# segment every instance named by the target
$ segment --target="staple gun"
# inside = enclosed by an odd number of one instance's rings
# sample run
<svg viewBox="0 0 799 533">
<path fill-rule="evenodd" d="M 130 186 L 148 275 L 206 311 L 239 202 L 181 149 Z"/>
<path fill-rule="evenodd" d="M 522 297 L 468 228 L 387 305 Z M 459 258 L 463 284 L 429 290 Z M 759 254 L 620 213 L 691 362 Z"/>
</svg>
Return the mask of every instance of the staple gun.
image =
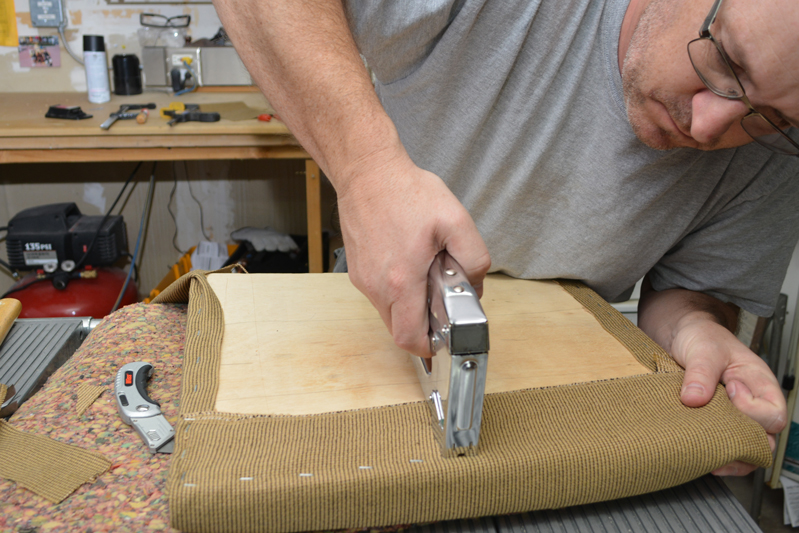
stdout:
<svg viewBox="0 0 799 533">
<path fill-rule="evenodd" d="M 429 334 L 431 353 L 436 354 L 431 360 L 413 356 L 418 377 L 433 417 L 433 426 L 441 445 L 443 456 L 471 455 L 477 453 L 483 409 L 489 346 L 488 321 L 480 303 L 476 290 L 471 286 L 461 266 L 444 250 L 436 256 L 428 273 L 428 302 L 430 329 Z"/>
</svg>

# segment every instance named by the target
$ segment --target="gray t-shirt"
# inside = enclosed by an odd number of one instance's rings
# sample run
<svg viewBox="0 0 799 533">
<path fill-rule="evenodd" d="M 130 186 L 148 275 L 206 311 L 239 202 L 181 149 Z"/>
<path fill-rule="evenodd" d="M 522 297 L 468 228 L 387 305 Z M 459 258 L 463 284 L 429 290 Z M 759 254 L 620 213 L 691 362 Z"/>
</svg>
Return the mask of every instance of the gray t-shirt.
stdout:
<svg viewBox="0 0 799 533">
<path fill-rule="evenodd" d="M 708 153 L 690 149 L 652 150 L 636 139 L 627 120 L 618 67 L 618 37 L 628 0 L 420 0 L 408 3 L 391 0 L 349 0 L 346 10 L 357 44 L 378 79 L 377 92 L 415 164 L 440 176 L 472 215 L 491 253 L 493 270 L 528 279 L 563 278 L 582 280 L 609 301 L 627 299 L 636 281 L 649 271 L 655 290 L 679 287 L 702 291 L 764 317 L 771 314 L 799 232 L 799 158 L 775 155 L 756 144 Z"/>
</svg>

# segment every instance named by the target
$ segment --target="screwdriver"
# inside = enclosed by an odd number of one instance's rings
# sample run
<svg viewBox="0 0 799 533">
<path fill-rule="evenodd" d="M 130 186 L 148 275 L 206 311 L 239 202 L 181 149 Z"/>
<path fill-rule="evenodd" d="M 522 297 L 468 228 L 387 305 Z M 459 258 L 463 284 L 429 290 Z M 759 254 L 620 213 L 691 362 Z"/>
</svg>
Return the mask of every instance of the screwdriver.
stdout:
<svg viewBox="0 0 799 533">
<path fill-rule="evenodd" d="M 124 119 L 136 119 L 139 113 L 129 113 L 129 111 L 151 109 L 155 109 L 156 105 L 153 103 L 146 104 L 125 104 L 121 105 L 118 111 L 110 114 L 109 118 L 99 126 L 104 130 L 108 130 L 117 120 Z"/>
</svg>

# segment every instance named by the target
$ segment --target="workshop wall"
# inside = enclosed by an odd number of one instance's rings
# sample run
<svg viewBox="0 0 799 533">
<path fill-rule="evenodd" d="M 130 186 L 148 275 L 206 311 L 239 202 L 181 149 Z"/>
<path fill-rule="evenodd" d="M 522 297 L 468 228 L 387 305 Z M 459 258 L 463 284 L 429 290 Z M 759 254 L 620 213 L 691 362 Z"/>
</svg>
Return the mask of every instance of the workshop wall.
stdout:
<svg viewBox="0 0 799 533">
<path fill-rule="evenodd" d="M 182 254 L 173 245 L 173 235 L 178 248 L 183 252 L 203 239 L 202 227 L 212 241 L 230 244 L 230 232 L 244 226 L 264 227 L 268 226 L 285 233 L 306 234 L 306 212 L 304 160 L 235 161 L 191 161 L 184 163 L 161 162 L 157 164 L 155 192 L 150 217 L 141 251 L 139 294 L 143 298 L 157 285 Z M 23 209 L 50 203 L 74 201 L 85 215 L 105 214 L 120 191 L 124 182 L 135 167 L 135 163 L 66 163 L 62 164 L 3 164 L 0 186 L 0 225 L 5 225 L 12 216 Z M 120 203 L 127 229 L 129 252 L 133 253 L 146 197 L 152 162 L 146 162 L 139 171 L 134 188 L 129 187 Z M 328 180 L 322 180 L 322 228 L 330 228 L 335 193 Z M 5 292 L 13 283 L 12 277 L 0 269 L 0 291 Z M 170 203 L 170 195 L 176 179 L 177 185 L 174 197 Z M 3 241 L 0 257 L 7 257 Z M 200 224 L 200 204 L 203 210 L 203 225 Z M 167 205 L 171 206 L 175 221 L 169 213 Z M 118 204 L 115 214 L 121 210 Z"/>
<path fill-rule="evenodd" d="M 139 291 L 141 297 L 147 296 L 181 255 L 172 244 L 176 224 L 166 207 L 176 177 L 178 183 L 174 198 L 170 204 L 177 221 L 176 246 L 183 252 L 204 238 L 202 228 L 212 241 L 227 243 L 232 230 L 245 226 L 268 226 L 287 233 L 306 234 L 304 162 L 273 160 L 249 161 L 200 161 L 159 163 L 154 201 L 142 252 Z M 3 164 L 0 174 L 0 226 L 24 208 L 58 202 L 75 201 L 85 215 L 105 214 L 136 163 L 65 163 L 61 164 Z M 170 16 L 191 14 L 190 35 L 195 39 L 212 37 L 222 26 L 211 4 L 175 4 L 157 3 L 128 5 L 97 0 L 63 0 L 68 22 L 65 34 L 74 53 L 82 56 L 82 35 L 96 34 L 105 36 L 108 58 L 121 52 L 140 55 L 141 49 L 136 32 L 140 28 L 139 13 L 150 12 Z M 0 92 L 83 92 L 87 91 L 84 68 L 72 59 L 60 42 L 61 67 L 55 68 L 21 68 L 17 47 L 0 47 Z M 128 231 L 129 251 L 133 253 L 152 163 L 145 163 L 138 175 L 136 188 L 127 197 L 122 211 Z M 58 35 L 57 29 L 32 27 L 28 0 L 15 0 L 18 36 Z M 328 228 L 335 193 L 327 180 L 322 181 L 322 226 Z M 12 286 L 13 279 L 0 270 L 0 292 Z M 204 224 L 201 228 L 199 202 L 203 207 Z M 7 258 L 2 242 L 0 257 Z"/>
<path fill-rule="evenodd" d="M 65 12 L 69 18 L 65 34 L 73 52 L 82 57 L 82 36 L 86 34 L 104 35 L 109 61 L 114 54 L 133 53 L 141 57 L 141 50 L 136 33 L 140 26 L 139 13 L 150 12 L 171 16 L 185 14 L 191 15 L 190 35 L 195 39 L 212 37 L 221 25 L 212 4 L 167 4 L 159 3 L 144 5 L 109 4 L 104 0 L 64 0 Z M 17 47 L 0 47 L 0 92 L 52 92 L 56 91 L 83 92 L 87 91 L 84 68 L 72 59 L 60 43 L 61 66 L 57 68 L 21 68 Z M 32 26 L 28 0 L 15 0 L 18 33 L 20 37 L 58 35 L 55 28 L 36 28 Z"/>
</svg>

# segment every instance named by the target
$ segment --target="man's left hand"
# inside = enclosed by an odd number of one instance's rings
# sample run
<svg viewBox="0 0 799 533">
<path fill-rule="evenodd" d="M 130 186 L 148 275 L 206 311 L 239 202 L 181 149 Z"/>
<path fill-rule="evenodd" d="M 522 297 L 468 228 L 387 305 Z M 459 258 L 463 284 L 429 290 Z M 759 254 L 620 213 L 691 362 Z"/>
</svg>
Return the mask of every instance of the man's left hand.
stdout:
<svg viewBox="0 0 799 533">
<path fill-rule="evenodd" d="M 761 425 L 767 433 L 772 451 L 775 445 L 775 435 L 785 427 L 787 418 L 786 402 L 776 378 L 764 361 L 745 346 L 725 327 L 715 322 L 697 317 L 693 320 L 685 316 L 683 325 L 672 342 L 671 353 L 675 360 L 686 369 L 680 400 L 689 407 L 699 407 L 708 403 L 715 392 L 717 383 L 725 384 L 727 394 L 735 407 Z M 752 465 L 737 461 L 713 471 L 717 475 L 745 475 L 757 468 Z"/>
<path fill-rule="evenodd" d="M 669 353 L 686 370 L 681 393 L 681 401 L 688 407 L 700 407 L 708 403 L 714 395 L 718 383 L 724 384 L 728 396 L 735 407 L 761 425 L 766 432 L 773 452 L 776 440 L 775 435 L 785 427 L 787 420 L 786 402 L 776 378 L 763 360 L 737 339 L 733 332 L 737 324 L 738 308 L 708 295 L 682 289 L 673 289 L 657 292 L 652 289 L 646 278 L 641 290 L 638 322 L 640 327 Z M 716 475 L 746 475 L 757 468 L 737 460 L 714 471 Z"/>
</svg>

